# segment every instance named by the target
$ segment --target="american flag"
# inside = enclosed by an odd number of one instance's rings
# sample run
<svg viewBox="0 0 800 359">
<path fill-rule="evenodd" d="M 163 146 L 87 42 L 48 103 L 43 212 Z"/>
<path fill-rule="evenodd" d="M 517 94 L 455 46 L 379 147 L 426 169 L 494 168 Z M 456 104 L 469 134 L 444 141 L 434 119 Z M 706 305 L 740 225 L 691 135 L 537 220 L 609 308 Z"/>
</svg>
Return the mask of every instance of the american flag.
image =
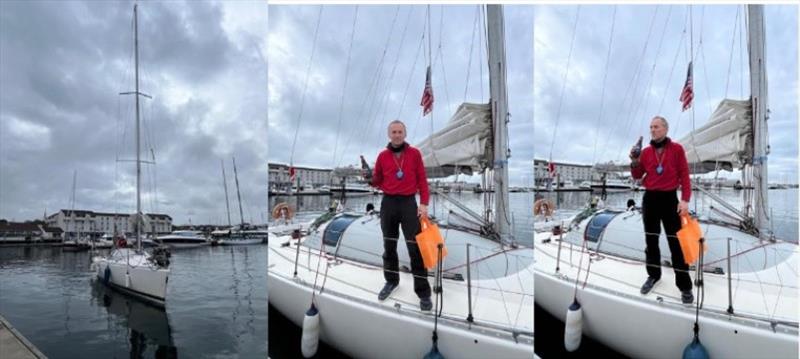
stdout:
<svg viewBox="0 0 800 359">
<path fill-rule="evenodd" d="M 295 167 L 291 166 L 290 165 L 289 170 L 290 182 L 294 182 L 296 177 Z"/>
<path fill-rule="evenodd" d="M 431 82 L 431 69 L 428 65 L 426 73 L 426 79 L 425 86 L 421 100 L 420 104 L 423 108 L 423 116 L 427 115 L 428 113 L 432 112 L 433 107 L 434 97 Z"/>
<path fill-rule="evenodd" d="M 682 111 L 686 111 L 687 109 L 691 107 L 693 98 L 692 62 L 690 62 L 688 66 L 687 77 L 685 83 L 679 99 L 682 104 Z"/>
</svg>

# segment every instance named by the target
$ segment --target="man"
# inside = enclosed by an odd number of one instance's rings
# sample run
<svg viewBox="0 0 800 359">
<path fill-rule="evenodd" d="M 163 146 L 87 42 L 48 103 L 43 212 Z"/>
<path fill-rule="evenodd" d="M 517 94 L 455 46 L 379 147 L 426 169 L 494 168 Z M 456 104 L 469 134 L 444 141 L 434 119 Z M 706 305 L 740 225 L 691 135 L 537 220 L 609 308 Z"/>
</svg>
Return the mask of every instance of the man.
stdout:
<svg viewBox="0 0 800 359">
<path fill-rule="evenodd" d="M 667 137 L 668 123 L 662 116 L 655 116 L 650 123 L 651 144 L 638 154 L 635 148 L 630 151 L 631 173 L 634 179 L 643 179 L 643 185 L 646 189 L 642 202 L 642 211 L 646 242 L 646 257 L 648 277 L 640 291 L 643 295 L 649 293 L 661 277 L 659 240 L 662 222 L 667 236 L 673 266 L 675 273 L 675 282 L 681 293 L 681 299 L 684 304 L 691 304 L 694 299 L 692 292 L 692 283 L 676 233 L 681 227 L 679 215 L 688 214 L 688 204 L 691 194 L 688 163 L 683 147 Z M 681 199 L 678 203 L 677 187 L 681 187 Z"/>
<path fill-rule="evenodd" d="M 385 149 L 378 155 L 370 184 L 384 191 L 380 210 L 381 224 L 384 240 L 384 252 L 383 256 L 385 285 L 377 298 L 382 301 L 389 297 L 399 284 L 399 268 L 397 250 L 397 242 L 399 238 L 398 226 L 401 226 L 410 258 L 411 267 L 414 278 L 414 291 L 419 296 L 421 310 L 430 311 L 432 307 L 430 286 L 419 249 L 415 239 L 420 230 L 420 221 L 418 217 L 427 216 L 427 207 L 429 199 L 429 192 L 425 170 L 420 151 L 405 142 L 406 128 L 403 122 L 395 120 L 388 125 L 388 136 L 390 140 Z M 417 208 L 415 195 L 420 193 L 420 204 Z"/>
</svg>

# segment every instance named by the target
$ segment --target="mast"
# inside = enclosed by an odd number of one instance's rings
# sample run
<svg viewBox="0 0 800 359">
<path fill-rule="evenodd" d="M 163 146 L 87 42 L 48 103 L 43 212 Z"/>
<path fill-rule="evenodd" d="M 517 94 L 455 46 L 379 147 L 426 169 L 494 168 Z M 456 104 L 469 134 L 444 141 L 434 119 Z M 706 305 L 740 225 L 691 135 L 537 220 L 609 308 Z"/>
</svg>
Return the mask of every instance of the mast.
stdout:
<svg viewBox="0 0 800 359">
<path fill-rule="evenodd" d="M 235 162 L 235 157 L 233 157 L 233 166 L 235 178 L 235 181 L 237 192 L 238 201 L 240 214 L 241 223 L 240 225 L 241 229 L 245 228 L 244 227 L 244 223 L 242 206 L 240 193 L 239 186 L 238 177 Z"/>
<path fill-rule="evenodd" d="M 138 63 L 139 59 L 138 46 L 138 23 L 137 6 L 135 3 L 134 8 L 134 33 L 135 55 L 135 99 L 136 131 L 136 201 L 137 207 L 135 221 L 135 230 L 138 250 L 141 250 L 140 226 L 141 204 L 141 197 L 140 193 L 141 185 L 141 171 L 140 148 L 140 125 L 139 92 L 139 70 Z"/>
<path fill-rule="evenodd" d="M 503 9 L 501 5 L 487 5 L 488 49 L 488 56 L 490 80 L 490 96 L 491 100 L 494 156 L 494 187 L 496 192 L 495 209 L 495 230 L 500 237 L 501 241 L 511 237 L 511 224 L 508 199 L 508 159 L 509 155 L 507 133 L 508 111 L 506 80 L 505 46 Z"/>
<path fill-rule="evenodd" d="M 764 28 L 763 5 L 748 5 L 748 27 L 751 100 L 753 116 L 753 152 L 752 177 L 754 181 L 754 225 L 758 230 L 760 238 L 764 239 L 770 237 L 769 230 L 768 195 L 768 174 L 767 157 L 769 150 L 767 135 L 767 128 L 768 110 L 766 64 L 766 47 L 764 35 Z"/>
<path fill-rule="evenodd" d="M 75 195 L 76 189 L 76 182 L 77 170 L 74 170 L 73 177 L 72 189 L 71 208 L 71 213 L 70 217 L 72 218 L 73 229 L 77 232 L 78 232 L 76 219 L 75 218 L 75 205 L 76 199 Z"/>
<path fill-rule="evenodd" d="M 224 162 L 225 161 L 221 160 L 221 164 L 223 177 L 223 182 L 225 194 L 226 204 L 227 216 L 229 228 L 232 225 L 231 220 L 229 204 L 228 190 L 227 188 L 226 177 L 224 167 Z"/>
</svg>

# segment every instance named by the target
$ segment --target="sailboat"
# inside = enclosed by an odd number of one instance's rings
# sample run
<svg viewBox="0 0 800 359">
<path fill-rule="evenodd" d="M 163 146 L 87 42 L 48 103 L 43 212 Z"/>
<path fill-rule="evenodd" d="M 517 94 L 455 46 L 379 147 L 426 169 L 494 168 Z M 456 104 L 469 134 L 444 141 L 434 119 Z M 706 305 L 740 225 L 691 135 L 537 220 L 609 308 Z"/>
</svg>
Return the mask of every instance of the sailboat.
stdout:
<svg viewBox="0 0 800 359">
<path fill-rule="evenodd" d="M 229 229 L 226 234 L 222 235 L 218 242 L 224 245 L 241 245 L 267 243 L 267 230 L 263 230 L 244 222 L 243 212 L 239 187 L 238 176 L 234 157 L 233 164 L 240 216 L 240 224 Z M 226 190 L 226 199 L 227 197 L 227 188 Z"/>
<path fill-rule="evenodd" d="M 642 216 L 639 210 L 587 210 L 552 231 L 543 231 L 535 235 L 535 275 L 536 303 L 564 322 L 567 310 L 576 297 L 582 308 L 582 326 L 576 330 L 629 357 L 666 358 L 680 357 L 691 340 L 700 342 L 711 358 L 798 358 L 798 266 L 800 255 L 797 244 L 776 239 L 770 231 L 767 198 L 766 133 L 767 99 L 763 5 L 748 5 L 751 99 L 742 101 L 726 99 L 721 102 L 707 124 L 682 139 L 690 165 L 697 173 L 718 167 L 743 168 L 755 183 L 755 206 L 741 211 L 719 199 L 719 203 L 731 213 L 728 222 L 703 216 L 700 221 L 708 251 L 692 270 L 697 301 L 690 306 L 681 303 L 681 294 L 674 284 L 674 271 L 663 268 L 660 284 L 647 295 L 640 295 L 640 287 L 646 278 Z M 659 243 L 664 254 L 668 247 L 663 232 Z M 711 198 L 717 198 L 714 194 L 698 188 Z"/>
<path fill-rule="evenodd" d="M 138 61 L 139 57 L 138 44 L 138 26 L 137 5 L 134 5 L 135 92 L 127 92 L 121 94 L 131 94 L 135 96 L 136 130 L 136 212 L 131 218 L 133 222 L 135 246 L 131 247 L 121 247 L 113 248 L 107 256 L 95 256 L 92 260 L 92 266 L 99 281 L 126 294 L 132 295 L 159 306 L 165 305 L 168 278 L 170 273 L 169 264 L 169 252 L 163 248 L 156 248 L 151 251 L 145 251 L 142 246 L 142 238 L 145 234 L 142 227 L 146 220 L 141 209 L 141 168 L 140 139 L 139 96 L 148 96 L 139 91 Z"/>
<path fill-rule="evenodd" d="M 512 244 L 510 212 L 508 206 L 507 137 L 506 128 L 508 117 L 505 77 L 506 73 L 503 8 L 499 5 L 486 5 L 487 18 L 491 98 L 488 104 L 462 104 L 447 126 L 420 144 L 429 176 L 450 176 L 456 171 L 475 168 L 494 172 L 496 194 L 494 222 L 461 206 L 473 220 L 474 226 L 438 223 L 448 249 L 432 287 L 441 287 L 441 295 L 434 294 L 434 313 L 421 311 L 418 298 L 413 289 L 406 248 L 402 244 L 397 247 L 401 268 L 400 285 L 386 301 L 378 301 L 378 291 L 384 285 L 380 216 L 373 212 L 332 211 L 317 218 L 307 231 L 296 231 L 291 235 L 270 235 L 268 277 L 270 285 L 269 304 L 300 327 L 310 303 L 318 313 L 318 327 L 310 325 L 304 337 L 312 338 L 316 335 L 330 345 L 354 358 L 418 358 L 435 351 L 448 358 L 533 358 L 533 250 Z M 311 345 L 312 339 L 304 339 L 304 346 Z"/>
<path fill-rule="evenodd" d="M 76 187 L 77 171 L 74 170 L 73 177 L 70 218 L 73 224 L 73 228 L 75 231 L 74 238 L 63 240 L 62 251 L 66 251 L 71 252 L 87 250 L 91 248 L 89 241 L 81 237 L 81 231 L 77 224 L 75 217 L 75 197 Z"/>
</svg>

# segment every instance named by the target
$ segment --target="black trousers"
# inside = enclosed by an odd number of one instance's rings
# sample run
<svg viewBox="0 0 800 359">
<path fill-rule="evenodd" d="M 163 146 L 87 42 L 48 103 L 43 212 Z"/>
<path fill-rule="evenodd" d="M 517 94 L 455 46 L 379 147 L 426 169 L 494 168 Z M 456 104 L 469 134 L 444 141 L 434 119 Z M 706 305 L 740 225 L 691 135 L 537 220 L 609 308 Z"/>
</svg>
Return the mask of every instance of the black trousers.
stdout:
<svg viewBox="0 0 800 359">
<path fill-rule="evenodd" d="M 410 259 L 411 269 L 414 276 L 414 291 L 421 298 L 431 297 L 431 289 L 427 278 L 427 274 L 415 237 L 421 232 L 419 219 L 417 215 L 417 204 L 414 196 L 404 196 L 384 195 L 381 205 L 380 213 L 384 244 L 384 252 L 383 257 L 385 281 L 389 283 L 399 284 L 399 265 L 397 251 L 399 232 L 398 227 L 402 227 L 404 237 Z"/>
<path fill-rule="evenodd" d="M 646 233 L 646 253 L 647 272 L 650 277 L 657 279 L 661 277 L 659 238 L 662 223 L 667 236 L 667 240 L 671 254 L 672 265 L 675 272 L 675 284 L 682 291 L 692 289 L 691 279 L 688 271 L 689 267 L 684 261 L 683 254 L 676 233 L 681 227 L 680 218 L 677 212 L 678 202 L 676 191 L 646 191 L 643 198 L 642 210 L 644 229 Z"/>
</svg>

